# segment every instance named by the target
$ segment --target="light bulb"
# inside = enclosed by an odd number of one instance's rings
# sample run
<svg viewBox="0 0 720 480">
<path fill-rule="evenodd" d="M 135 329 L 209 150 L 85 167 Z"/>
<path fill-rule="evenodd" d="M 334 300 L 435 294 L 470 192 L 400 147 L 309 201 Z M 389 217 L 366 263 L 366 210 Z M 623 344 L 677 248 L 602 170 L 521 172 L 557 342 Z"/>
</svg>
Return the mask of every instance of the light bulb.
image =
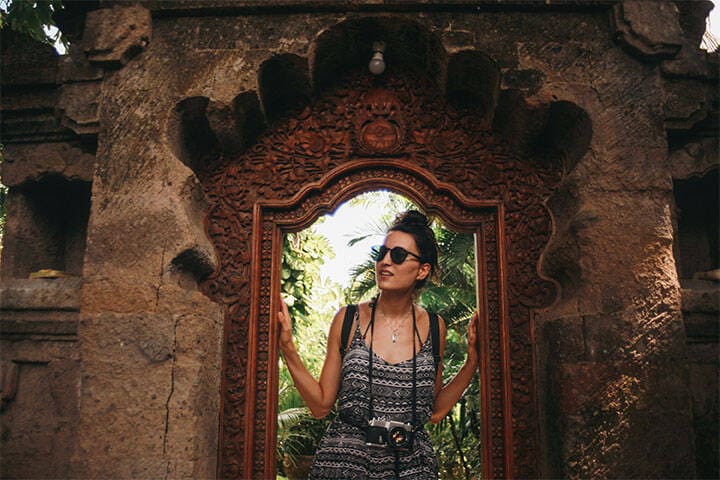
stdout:
<svg viewBox="0 0 720 480">
<path fill-rule="evenodd" d="M 380 75 L 385 71 L 386 65 L 383 57 L 383 53 L 380 51 L 375 51 L 369 63 L 368 67 L 371 73 L 375 75 Z"/>
</svg>

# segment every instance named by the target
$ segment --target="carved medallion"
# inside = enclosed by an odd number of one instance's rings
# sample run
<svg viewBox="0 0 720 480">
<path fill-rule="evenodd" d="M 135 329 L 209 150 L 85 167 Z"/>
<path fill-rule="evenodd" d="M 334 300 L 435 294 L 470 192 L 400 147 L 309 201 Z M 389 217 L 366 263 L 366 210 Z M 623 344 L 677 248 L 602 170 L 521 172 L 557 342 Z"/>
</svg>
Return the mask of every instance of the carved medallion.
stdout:
<svg viewBox="0 0 720 480">
<path fill-rule="evenodd" d="M 385 89 L 372 89 L 362 97 L 360 107 L 356 112 L 355 125 L 355 132 L 358 145 L 358 153 L 362 155 L 376 155 L 381 154 L 390 155 L 399 153 L 404 139 L 405 125 L 399 100 L 389 91 Z"/>
</svg>

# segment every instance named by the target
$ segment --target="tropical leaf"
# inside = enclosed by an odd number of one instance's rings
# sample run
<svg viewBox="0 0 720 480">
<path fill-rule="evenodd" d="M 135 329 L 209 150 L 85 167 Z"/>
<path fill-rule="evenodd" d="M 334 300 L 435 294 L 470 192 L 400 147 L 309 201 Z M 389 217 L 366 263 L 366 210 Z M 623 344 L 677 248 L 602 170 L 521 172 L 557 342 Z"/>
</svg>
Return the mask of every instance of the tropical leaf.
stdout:
<svg viewBox="0 0 720 480">
<path fill-rule="evenodd" d="M 67 50 L 68 44 L 67 40 L 62 36 L 58 29 L 54 35 L 49 33 L 47 29 L 50 27 L 57 27 L 53 17 L 57 11 L 64 9 L 63 1 L 59 0 L 37 0 L 33 1 L 21 0 L 15 0 L 6 2 L 7 11 L 0 11 L 0 27 L 5 28 L 6 26 L 15 31 L 26 34 L 35 40 L 52 45 L 59 40 Z"/>
<path fill-rule="evenodd" d="M 375 274 L 375 263 L 371 258 L 354 267 L 351 272 L 352 283 L 346 296 L 348 303 L 357 303 L 367 299 L 373 295 L 376 291 Z"/>
</svg>

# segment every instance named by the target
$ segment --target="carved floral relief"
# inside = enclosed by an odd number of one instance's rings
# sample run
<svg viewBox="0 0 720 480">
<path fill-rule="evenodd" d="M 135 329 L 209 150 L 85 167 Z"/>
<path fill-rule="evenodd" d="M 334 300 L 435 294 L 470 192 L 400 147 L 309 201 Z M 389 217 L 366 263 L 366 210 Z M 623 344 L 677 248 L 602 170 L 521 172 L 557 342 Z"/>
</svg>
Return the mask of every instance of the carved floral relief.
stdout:
<svg viewBox="0 0 720 480">
<path fill-rule="evenodd" d="M 257 142 L 239 157 L 217 161 L 202 176 L 204 189 L 211 204 L 206 219 L 206 230 L 218 253 L 219 267 L 203 284 L 204 293 L 227 306 L 221 444 L 219 475 L 224 478 L 242 477 L 244 472 L 266 472 L 266 442 L 256 440 L 266 432 L 266 413 L 268 376 L 270 331 L 268 327 L 269 305 L 258 305 L 258 325 L 250 325 L 251 291 L 257 287 L 260 299 L 269 297 L 273 225 L 305 218 L 317 205 L 353 191 L 358 182 L 370 191 L 374 182 L 422 197 L 429 204 L 444 205 L 444 214 L 452 219 L 474 218 L 482 233 L 488 316 L 488 396 L 491 443 L 488 459 L 493 477 L 537 477 L 537 426 L 532 356 L 532 309 L 548 305 L 556 295 L 553 284 L 538 277 L 536 265 L 551 233 L 551 220 L 543 204 L 562 176 L 550 163 L 516 156 L 471 110 L 463 111 L 449 106 L 433 84 L 417 77 L 388 77 L 382 80 L 361 75 L 324 94 L 304 110 L 271 126 Z M 249 345 L 253 345 L 257 388 L 248 391 L 246 383 Z M 459 192 L 468 202 L 459 202 L 446 192 L 432 191 L 430 178 Z M 287 208 L 268 209 L 261 220 L 253 218 L 257 202 L 285 204 Z M 500 205 L 497 219 L 491 211 L 472 207 L 471 202 L 481 200 Z M 511 418 L 505 418 L 503 388 L 510 389 Z M 259 259 L 260 285 L 252 285 L 253 258 Z M 253 418 L 246 418 L 247 394 L 253 394 Z M 251 453 L 245 447 L 246 438 L 256 438 Z M 506 451 L 504 440 L 512 437 L 512 451 Z"/>
</svg>

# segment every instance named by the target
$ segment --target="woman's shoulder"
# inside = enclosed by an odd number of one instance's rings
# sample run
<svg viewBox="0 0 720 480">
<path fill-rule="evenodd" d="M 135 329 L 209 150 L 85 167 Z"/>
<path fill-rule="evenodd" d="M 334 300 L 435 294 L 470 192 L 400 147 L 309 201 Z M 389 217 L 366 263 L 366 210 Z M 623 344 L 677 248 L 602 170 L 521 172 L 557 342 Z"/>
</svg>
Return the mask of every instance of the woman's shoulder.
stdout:
<svg viewBox="0 0 720 480">
<path fill-rule="evenodd" d="M 355 304 L 359 310 L 361 314 L 365 313 L 366 312 L 370 312 L 372 308 L 373 300 L 369 300 L 369 301 L 360 302 L 356 304 Z"/>
<path fill-rule="evenodd" d="M 433 310 L 427 309 L 421 306 L 416 304 L 417 314 L 416 312 L 416 317 L 419 325 L 423 326 L 423 328 L 429 328 L 430 321 L 431 315 L 435 318 L 439 326 L 441 333 L 444 332 L 445 326 L 445 322 L 441 315 L 437 312 Z"/>
</svg>

